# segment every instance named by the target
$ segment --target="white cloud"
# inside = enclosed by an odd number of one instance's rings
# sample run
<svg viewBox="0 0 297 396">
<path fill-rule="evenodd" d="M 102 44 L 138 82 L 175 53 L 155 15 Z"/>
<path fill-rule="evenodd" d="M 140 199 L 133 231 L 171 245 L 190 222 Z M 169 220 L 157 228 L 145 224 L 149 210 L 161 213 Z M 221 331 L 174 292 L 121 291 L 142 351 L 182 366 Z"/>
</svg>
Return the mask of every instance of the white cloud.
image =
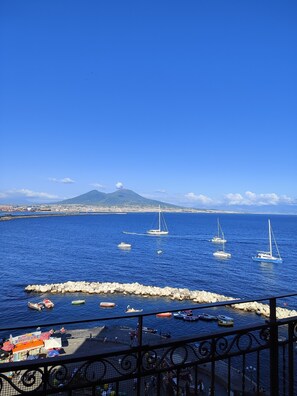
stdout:
<svg viewBox="0 0 297 396">
<path fill-rule="evenodd" d="M 196 195 L 196 194 L 192 192 L 188 192 L 190 193 L 185 194 L 185 198 L 189 201 L 193 202 L 197 202 L 206 205 L 213 204 L 214 200 L 207 196 L 202 194 Z"/>
<path fill-rule="evenodd" d="M 121 182 L 117 182 L 115 186 L 116 186 L 117 189 L 123 189 L 124 187 L 123 183 Z"/>
<path fill-rule="evenodd" d="M 66 177 L 61 179 L 53 178 L 49 178 L 48 180 L 56 183 L 69 184 L 75 183 L 76 182 L 72 179 L 68 177 Z"/>
<path fill-rule="evenodd" d="M 238 205 L 253 206 L 251 205 L 260 206 L 272 205 L 285 204 L 294 204 L 295 200 L 285 195 L 278 195 L 275 193 L 265 193 L 257 194 L 250 191 L 246 191 L 243 195 L 239 193 L 230 193 L 225 195 L 225 199 L 227 204 L 231 206 L 234 205 Z"/>
<path fill-rule="evenodd" d="M 20 190 L 14 189 L 16 190 L 10 190 L 6 192 L 6 197 L 11 197 L 15 196 L 20 197 L 34 198 L 51 199 L 55 199 L 60 198 L 56 195 L 55 195 L 43 192 L 38 192 L 27 189 L 18 189 Z"/>
<path fill-rule="evenodd" d="M 97 188 L 101 189 L 105 189 L 105 186 L 104 186 L 99 183 L 91 183 L 90 185 Z"/>
</svg>

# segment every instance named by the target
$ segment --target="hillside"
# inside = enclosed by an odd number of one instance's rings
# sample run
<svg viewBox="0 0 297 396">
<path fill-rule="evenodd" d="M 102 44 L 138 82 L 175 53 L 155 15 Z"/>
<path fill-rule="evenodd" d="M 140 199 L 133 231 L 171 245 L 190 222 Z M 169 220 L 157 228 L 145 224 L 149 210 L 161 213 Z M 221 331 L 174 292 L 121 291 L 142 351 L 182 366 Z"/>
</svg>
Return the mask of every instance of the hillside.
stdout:
<svg viewBox="0 0 297 396">
<path fill-rule="evenodd" d="M 159 205 L 163 208 L 178 208 L 178 206 L 163 202 L 155 200 L 147 199 L 136 193 L 131 190 L 125 189 L 121 189 L 111 193 L 105 193 L 94 190 L 88 192 L 70 199 L 64 200 L 56 203 L 59 204 L 66 205 L 70 204 L 83 205 L 93 205 L 105 207 L 115 206 L 122 207 L 155 207 Z"/>
</svg>

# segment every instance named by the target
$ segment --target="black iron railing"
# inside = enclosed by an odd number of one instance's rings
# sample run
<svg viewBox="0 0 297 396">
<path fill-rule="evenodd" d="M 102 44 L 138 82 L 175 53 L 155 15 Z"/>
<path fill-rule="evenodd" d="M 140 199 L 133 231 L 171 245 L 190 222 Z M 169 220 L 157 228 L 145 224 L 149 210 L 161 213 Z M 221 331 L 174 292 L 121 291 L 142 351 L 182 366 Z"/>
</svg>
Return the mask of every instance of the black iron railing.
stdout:
<svg viewBox="0 0 297 396">
<path fill-rule="evenodd" d="M 229 329 L 207 334 L 180 338 L 168 338 L 157 336 L 148 339 L 145 332 L 150 330 L 142 325 L 145 319 L 149 324 L 149 317 L 161 312 L 152 312 L 128 316 L 138 322 L 133 332 L 137 344 L 131 346 L 115 337 L 112 344 L 100 335 L 79 340 L 89 346 L 90 353 L 77 353 L 61 355 L 57 358 L 45 358 L 0 364 L 0 396 L 21 394 L 44 395 L 50 394 L 69 395 L 149 395 L 197 395 L 201 394 L 218 395 L 297 395 L 297 383 L 296 366 L 297 316 L 292 316 L 277 320 L 276 311 L 277 303 L 284 298 L 296 298 L 297 294 L 291 294 L 254 300 L 238 300 L 209 304 L 191 306 L 186 309 L 196 311 L 203 309 L 230 306 L 237 304 L 269 301 L 270 316 L 260 324 Z M 121 317 L 103 318 L 82 321 L 42 324 L 43 328 L 55 328 L 63 326 L 67 328 L 81 328 L 100 323 L 105 325 L 110 321 L 125 321 L 127 316 Z M 0 329 L 0 335 L 32 330 L 32 326 Z M 63 344 L 72 343 L 71 331 L 59 334 Z M 127 334 L 129 339 L 131 331 L 125 329 Z"/>
</svg>

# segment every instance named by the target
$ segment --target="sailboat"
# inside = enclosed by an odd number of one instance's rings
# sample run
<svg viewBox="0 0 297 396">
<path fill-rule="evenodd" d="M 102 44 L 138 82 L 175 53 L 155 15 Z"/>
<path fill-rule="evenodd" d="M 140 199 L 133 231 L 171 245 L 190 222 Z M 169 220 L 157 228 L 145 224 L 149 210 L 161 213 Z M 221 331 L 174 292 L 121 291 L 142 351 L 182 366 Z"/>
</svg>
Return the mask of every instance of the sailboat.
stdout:
<svg viewBox="0 0 297 396">
<path fill-rule="evenodd" d="M 227 242 L 227 241 L 224 237 L 224 235 L 222 229 L 220 225 L 219 218 L 217 220 L 218 231 L 217 236 L 213 237 L 211 241 L 211 242 L 219 244 L 223 244 Z"/>
<path fill-rule="evenodd" d="M 151 229 L 147 231 L 147 234 L 158 236 L 163 235 L 167 235 L 169 232 L 164 218 L 161 213 L 161 209 L 159 204 L 158 224 L 158 228 L 156 229 Z"/>
<path fill-rule="evenodd" d="M 219 250 L 213 253 L 213 256 L 216 256 L 214 257 L 224 259 L 231 258 L 231 254 L 227 252 L 225 252 L 225 247 L 224 249 L 225 244 L 225 240 L 223 232 L 222 231 L 222 236 L 221 240 L 224 242 L 220 242 L 218 243 L 222 243 L 223 247 L 222 245 L 223 249 L 221 250 Z"/>
<path fill-rule="evenodd" d="M 270 221 L 270 219 L 268 219 L 268 224 L 269 244 L 269 252 L 267 252 L 259 251 L 256 256 L 252 257 L 253 262 L 254 261 L 263 262 L 278 263 L 282 263 L 282 259 L 279 252 L 278 248 L 272 229 Z M 272 236 L 273 238 L 274 243 L 277 253 L 277 257 L 272 255 Z"/>
</svg>

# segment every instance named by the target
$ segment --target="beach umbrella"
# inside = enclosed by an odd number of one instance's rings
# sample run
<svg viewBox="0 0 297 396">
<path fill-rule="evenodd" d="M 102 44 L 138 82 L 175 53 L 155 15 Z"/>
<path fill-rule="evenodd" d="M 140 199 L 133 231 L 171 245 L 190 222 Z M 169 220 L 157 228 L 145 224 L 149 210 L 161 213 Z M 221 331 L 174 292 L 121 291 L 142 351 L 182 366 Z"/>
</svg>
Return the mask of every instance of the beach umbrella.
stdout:
<svg viewBox="0 0 297 396">
<path fill-rule="evenodd" d="M 15 346 L 11 343 L 9 342 L 11 341 L 8 341 L 4 342 L 4 343 L 1 349 L 5 351 L 12 351 L 12 350 L 14 347 Z"/>
<path fill-rule="evenodd" d="M 49 357 L 55 357 L 59 355 L 59 352 L 56 350 L 50 350 L 47 355 Z"/>
</svg>

